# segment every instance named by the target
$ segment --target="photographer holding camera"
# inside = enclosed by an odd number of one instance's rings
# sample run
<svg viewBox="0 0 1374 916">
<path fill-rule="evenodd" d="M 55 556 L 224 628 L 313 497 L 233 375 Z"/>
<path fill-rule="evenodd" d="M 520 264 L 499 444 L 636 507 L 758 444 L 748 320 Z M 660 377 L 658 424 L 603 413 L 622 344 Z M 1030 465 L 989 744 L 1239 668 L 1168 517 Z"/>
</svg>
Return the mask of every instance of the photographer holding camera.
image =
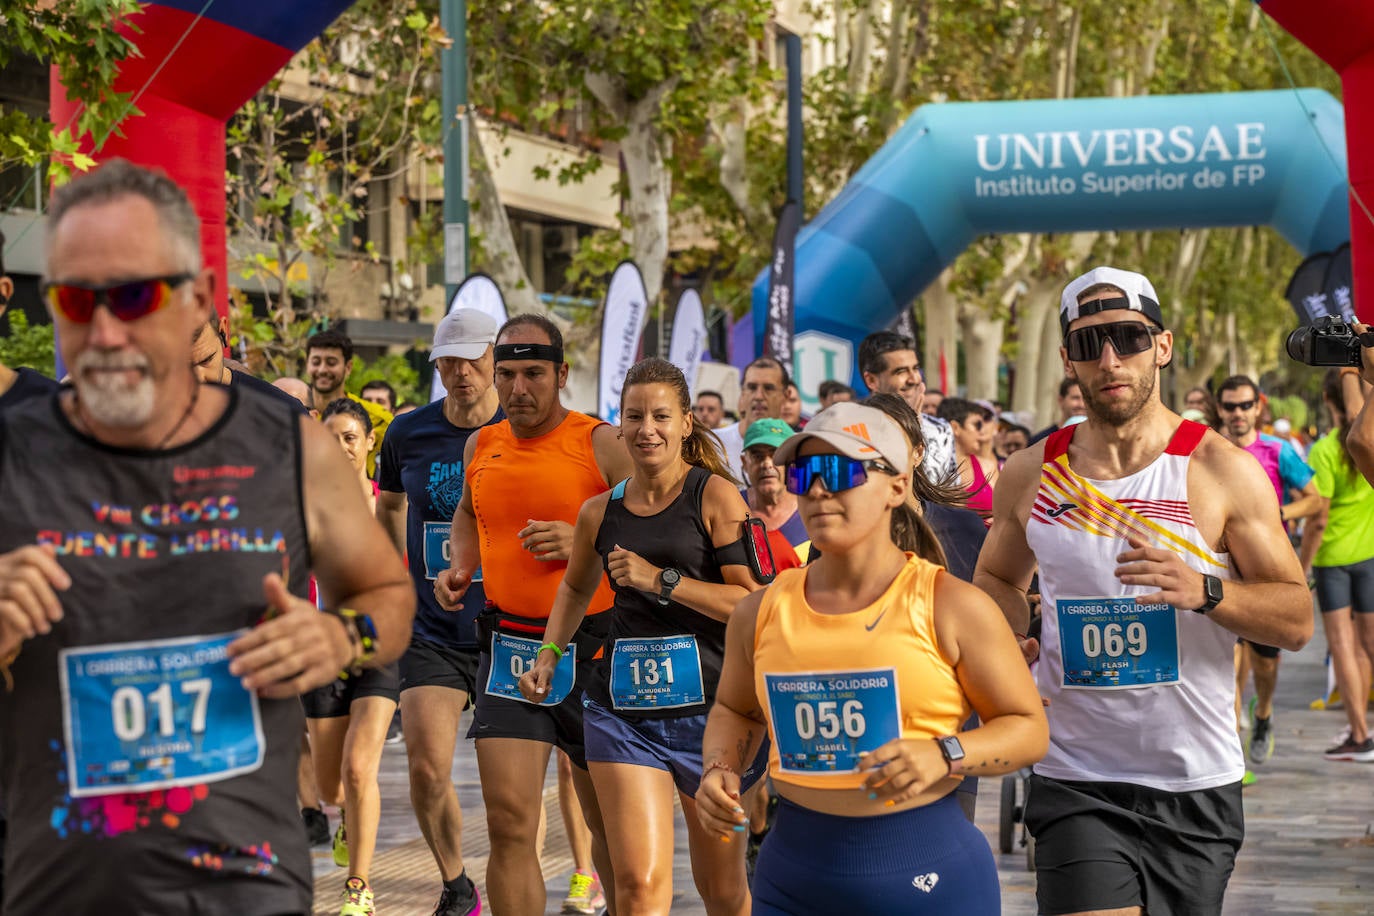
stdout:
<svg viewBox="0 0 1374 916">
<path fill-rule="evenodd" d="M 1358 470 L 1374 486 L 1374 409 L 1370 405 L 1374 399 L 1367 387 L 1374 384 L 1374 342 L 1364 342 L 1360 349 L 1362 364 L 1359 373 L 1343 372 L 1341 377 L 1343 393 L 1348 410 L 1358 409 L 1347 440 L 1349 452 Z M 1368 341 L 1371 329 L 1367 324 L 1356 323 L 1351 327 L 1355 334 Z M 1364 404 L 1355 408 L 1361 398 Z"/>
<path fill-rule="evenodd" d="M 1371 399 L 1367 386 L 1374 385 L 1374 327 L 1361 323 L 1346 324 L 1340 317 L 1327 315 L 1315 319 L 1312 323 L 1295 329 L 1287 338 L 1286 349 L 1292 359 L 1310 366 L 1340 367 L 1341 391 L 1345 415 L 1355 417 L 1346 442 L 1349 452 L 1358 471 L 1374 486 L 1374 411 L 1368 406 Z"/>
</svg>

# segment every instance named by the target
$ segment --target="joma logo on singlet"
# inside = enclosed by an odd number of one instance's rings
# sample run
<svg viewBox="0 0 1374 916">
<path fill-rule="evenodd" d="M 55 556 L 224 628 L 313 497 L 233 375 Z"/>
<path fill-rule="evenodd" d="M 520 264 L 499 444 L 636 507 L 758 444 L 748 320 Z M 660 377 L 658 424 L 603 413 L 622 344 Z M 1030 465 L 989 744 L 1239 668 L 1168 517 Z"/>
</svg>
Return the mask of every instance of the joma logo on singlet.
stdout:
<svg viewBox="0 0 1374 916">
<path fill-rule="evenodd" d="M 1053 519 L 1060 516 L 1079 507 L 1073 503 L 1062 503 L 1045 512 L 1046 516 Z"/>
<path fill-rule="evenodd" d="M 872 442 L 871 437 L 867 429 L 866 424 L 858 423 L 843 428 L 843 431 L 862 439 L 866 442 Z M 876 449 L 868 445 L 860 446 L 860 452 L 876 452 Z"/>
</svg>

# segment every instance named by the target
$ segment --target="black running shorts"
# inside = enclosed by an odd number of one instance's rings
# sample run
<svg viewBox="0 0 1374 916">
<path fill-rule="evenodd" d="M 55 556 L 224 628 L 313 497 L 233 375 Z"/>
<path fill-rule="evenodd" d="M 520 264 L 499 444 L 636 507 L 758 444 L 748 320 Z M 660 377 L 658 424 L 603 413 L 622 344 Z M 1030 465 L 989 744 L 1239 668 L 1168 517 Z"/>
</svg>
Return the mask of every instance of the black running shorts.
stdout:
<svg viewBox="0 0 1374 916">
<path fill-rule="evenodd" d="M 397 702 L 399 694 L 397 665 L 393 663 L 384 667 L 364 669 L 361 674 L 338 679 L 301 695 L 306 717 L 316 719 L 340 717 L 349 715 L 352 701 L 369 696 L 380 696 Z"/>
<path fill-rule="evenodd" d="M 1035 864 L 1039 912 L 1048 916 L 1094 910 L 1142 906 L 1150 916 L 1216 916 L 1221 913 L 1223 897 L 1244 835 L 1241 783 L 1191 792 L 1173 793 L 1125 783 L 1059 781 L 1031 775 L 1023 821 L 1035 840 Z"/>
<path fill-rule="evenodd" d="M 466 737 L 479 740 L 486 738 L 512 738 L 537 741 L 554 745 L 566 753 L 574 765 L 583 770 L 587 768 L 583 730 L 582 695 L 595 666 L 602 662 L 594 657 L 602 646 L 609 626 L 610 614 L 605 612 L 586 617 L 574 638 L 578 651 L 574 687 L 558 706 L 547 707 L 487 694 L 486 688 L 491 668 L 491 633 L 497 629 L 524 637 L 542 636 L 542 621 L 516 617 L 493 610 L 480 615 L 477 622 L 481 651 L 473 722 Z"/>
<path fill-rule="evenodd" d="M 476 681 L 479 665 L 478 649 L 466 649 L 453 647 L 420 639 L 413 639 L 399 661 L 400 692 L 416 687 L 435 686 L 449 688 L 467 693 L 470 705 L 476 692 Z"/>
</svg>

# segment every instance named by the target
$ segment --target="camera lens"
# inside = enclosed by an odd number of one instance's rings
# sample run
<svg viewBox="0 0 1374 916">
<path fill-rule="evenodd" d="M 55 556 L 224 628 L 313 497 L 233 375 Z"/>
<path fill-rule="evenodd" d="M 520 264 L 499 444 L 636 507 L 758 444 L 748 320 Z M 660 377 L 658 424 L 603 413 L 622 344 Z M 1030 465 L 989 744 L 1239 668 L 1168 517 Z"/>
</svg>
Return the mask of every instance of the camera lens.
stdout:
<svg viewBox="0 0 1374 916">
<path fill-rule="evenodd" d="M 1291 332 L 1286 341 L 1286 350 L 1289 357 L 1297 362 L 1310 364 L 1310 358 L 1312 347 L 1312 328 L 1308 326 L 1301 326 Z"/>
</svg>

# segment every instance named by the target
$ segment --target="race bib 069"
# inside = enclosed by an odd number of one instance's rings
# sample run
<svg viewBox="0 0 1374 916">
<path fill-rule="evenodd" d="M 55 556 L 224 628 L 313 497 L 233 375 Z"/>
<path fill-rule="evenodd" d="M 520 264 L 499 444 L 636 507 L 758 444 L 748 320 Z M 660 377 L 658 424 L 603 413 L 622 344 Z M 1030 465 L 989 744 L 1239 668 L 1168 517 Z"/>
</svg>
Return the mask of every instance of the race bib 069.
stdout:
<svg viewBox="0 0 1374 916">
<path fill-rule="evenodd" d="M 1173 606 L 1165 604 L 1142 605 L 1129 598 L 1060 598 L 1055 604 L 1063 668 L 1063 686 L 1067 688 L 1107 689 L 1128 689 L 1179 683 L 1179 655 L 1177 613 Z"/>
</svg>

